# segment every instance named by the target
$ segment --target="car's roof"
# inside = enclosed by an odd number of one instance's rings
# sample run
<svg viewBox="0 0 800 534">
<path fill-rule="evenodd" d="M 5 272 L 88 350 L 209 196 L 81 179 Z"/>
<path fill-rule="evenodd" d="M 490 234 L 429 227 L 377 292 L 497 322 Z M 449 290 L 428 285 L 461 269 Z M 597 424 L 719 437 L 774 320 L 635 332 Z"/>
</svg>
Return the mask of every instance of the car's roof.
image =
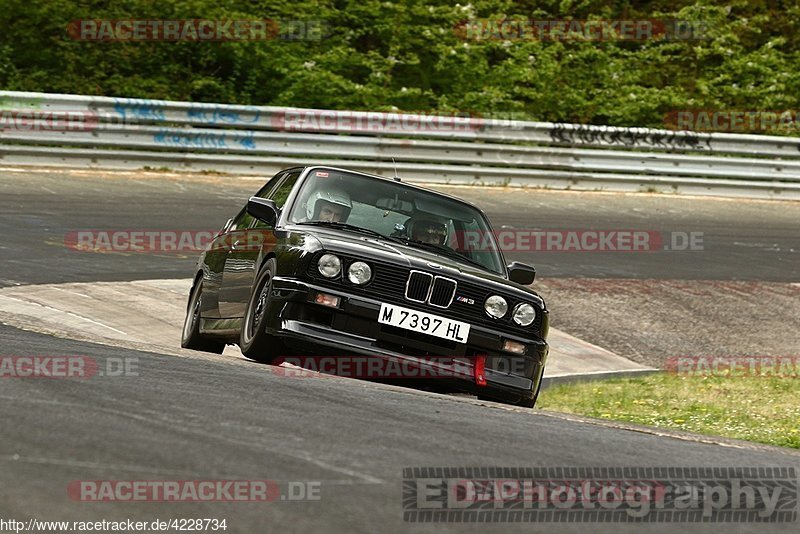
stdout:
<svg viewBox="0 0 800 534">
<path fill-rule="evenodd" d="M 285 170 L 300 169 L 308 170 L 311 169 L 323 169 L 356 174 L 376 179 L 384 180 L 390 182 L 399 183 L 404 186 L 441 196 L 467 205 L 483 213 L 483 211 L 476 205 L 464 199 L 435 190 L 400 180 L 380 175 L 326 165 L 308 165 L 295 167 Z"/>
</svg>

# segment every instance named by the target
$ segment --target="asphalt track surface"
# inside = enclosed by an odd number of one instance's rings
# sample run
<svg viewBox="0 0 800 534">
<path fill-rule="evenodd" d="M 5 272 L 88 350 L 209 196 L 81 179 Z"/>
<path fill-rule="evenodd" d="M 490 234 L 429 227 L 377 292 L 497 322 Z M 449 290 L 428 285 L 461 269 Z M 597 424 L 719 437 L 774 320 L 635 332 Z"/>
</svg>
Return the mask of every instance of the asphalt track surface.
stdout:
<svg viewBox="0 0 800 534">
<path fill-rule="evenodd" d="M 420 525 L 402 522 L 402 469 L 411 466 L 797 466 L 799 457 L 773 449 L 742 449 L 663 437 L 563 419 L 533 412 L 488 407 L 449 398 L 346 379 L 300 379 L 273 375 L 266 366 L 240 361 L 221 362 L 136 352 L 71 341 L 0 327 L 0 341 L 8 353 L 83 354 L 102 362 L 109 358 L 137 358 L 138 377 L 96 377 L 86 380 L 6 379 L 1 392 L 3 431 L 0 435 L 0 509 L 6 517 L 78 521 L 92 519 L 143 519 L 186 517 L 226 518 L 233 532 L 384 532 L 483 531 L 485 526 L 452 524 Z M 291 481 L 320 482 L 320 501 L 256 503 L 83 503 L 68 499 L 65 488 L 75 480 L 269 480 L 285 486 Z M 601 525 L 505 525 L 487 530 L 582 532 Z M 671 525 L 622 525 L 608 529 L 621 532 L 661 532 Z M 764 525 L 742 524 L 726 529 L 731 532 L 763 532 Z M 690 525 L 692 531 L 718 532 L 719 527 Z"/>
<path fill-rule="evenodd" d="M 86 355 L 103 364 L 111 357 L 136 361 L 137 376 L 78 379 L 4 379 L 0 385 L 0 518 L 65 520 L 205 518 L 226 518 L 229 532 L 436 532 L 440 531 L 613 532 L 788 532 L 797 524 L 516 524 L 484 525 L 452 523 L 429 525 L 403 522 L 401 496 L 402 468 L 438 466 L 775 466 L 800 467 L 800 456 L 792 451 L 690 436 L 663 435 L 531 410 L 505 408 L 462 399 L 353 380 L 285 377 L 265 366 L 238 359 L 173 356 L 66 340 L 0 325 L 2 355 Z M 81 229 L 135 229 L 196 230 L 215 229 L 237 210 L 260 183 L 213 176 L 192 180 L 154 175 L 143 177 L 1 172 L 0 177 L 0 285 L 188 277 L 195 255 L 89 254 L 64 249 L 64 234 Z M 485 207 L 496 227 L 579 229 L 625 228 L 705 232 L 704 253 L 586 254 L 549 253 L 534 260 L 542 277 L 621 277 L 798 281 L 797 238 L 798 204 L 660 197 L 645 195 L 606 195 L 546 192 L 505 193 L 501 191 L 448 189 Z M 74 480 L 213 480 L 270 479 L 281 485 L 301 481 L 321 483 L 320 501 L 257 503 L 82 503 L 68 498 L 66 486 Z"/>
</svg>

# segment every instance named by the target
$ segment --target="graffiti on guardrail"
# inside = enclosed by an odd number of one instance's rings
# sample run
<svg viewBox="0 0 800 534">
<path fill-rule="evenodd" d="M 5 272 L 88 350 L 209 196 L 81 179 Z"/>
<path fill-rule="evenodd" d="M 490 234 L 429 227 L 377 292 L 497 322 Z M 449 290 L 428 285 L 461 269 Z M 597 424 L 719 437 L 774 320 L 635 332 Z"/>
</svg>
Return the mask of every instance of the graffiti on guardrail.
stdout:
<svg viewBox="0 0 800 534">
<path fill-rule="evenodd" d="M 165 101 L 145 99 L 115 99 L 114 104 L 114 109 L 123 121 L 134 120 L 152 120 L 161 121 L 166 120 L 165 111 Z"/>
<path fill-rule="evenodd" d="M 548 133 L 553 143 L 580 144 L 607 144 L 627 147 L 642 146 L 651 146 L 660 148 L 694 150 L 711 150 L 710 137 L 687 132 L 668 132 L 660 130 L 631 130 L 613 127 L 582 125 L 571 125 L 555 124 Z"/>
<path fill-rule="evenodd" d="M 261 116 L 261 110 L 254 106 L 240 106 L 236 108 L 222 104 L 194 104 L 185 112 L 185 116 L 189 121 L 210 125 L 229 125 L 257 123 Z M 115 99 L 113 109 L 122 121 L 167 121 L 167 102 L 159 100 L 143 99 Z"/>
<path fill-rule="evenodd" d="M 236 111 L 229 106 L 211 104 L 192 106 L 187 112 L 187 117 L 193 121 L 211 125 L 219 124 L 258 123 L 260 116 L 260 108 L 253 106 L 247 106 L 242 108 L 243 114 Z"/>
<path fill-rule="evenodd" d="M 160 145 L 171 147 L 200 148 L 242 148 L 246 150 L 253 150 L 257 147 L 252 132 L 198 133 L 194 133 L 171 130 L 161 130 L 155 134 L 153 138 L 154 142 Z"/>
</svg>

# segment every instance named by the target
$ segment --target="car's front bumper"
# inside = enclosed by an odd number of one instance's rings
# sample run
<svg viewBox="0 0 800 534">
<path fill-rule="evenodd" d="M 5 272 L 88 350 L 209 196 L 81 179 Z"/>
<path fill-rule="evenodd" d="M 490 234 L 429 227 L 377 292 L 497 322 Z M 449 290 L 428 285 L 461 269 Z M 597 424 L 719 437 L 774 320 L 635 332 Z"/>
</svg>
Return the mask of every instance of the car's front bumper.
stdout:
<svg viewBox="0 0 800 534">
<path fill-rule="evenodd" d="M 512 401 L 532 397 L 538 386 L 548 353 L 548 343 L 533 335 L 527 338 L 472 323 L 467 343 L 456 343 L 380 324 L 377 319 L 382 302 L 369 297 L 323 287 L 293 278 L 275 277 L 272 282 L 272 291 L 266 325 L 269 333 L 281 337 L 287 349 L 292 355 L 312 356 L 327 355 L 338 357 L 362 356 L 379 358 L 421 370 L 412 377 L 435 376 L 456 389 L 489 396 L 499 396 Z M 445 316 L 447 310 L 435 310 L 401 299 L 388 300 L 384 302 Z M 340 297 L 338 309 L 317 304 L 312 300 L 319 292 Z M 502 352 L 504 339 L 525 344 L 525 355 Z M 481 377 L 480 364 L 475 365 L 479 358 L 486 364 Z"/>
</svg>

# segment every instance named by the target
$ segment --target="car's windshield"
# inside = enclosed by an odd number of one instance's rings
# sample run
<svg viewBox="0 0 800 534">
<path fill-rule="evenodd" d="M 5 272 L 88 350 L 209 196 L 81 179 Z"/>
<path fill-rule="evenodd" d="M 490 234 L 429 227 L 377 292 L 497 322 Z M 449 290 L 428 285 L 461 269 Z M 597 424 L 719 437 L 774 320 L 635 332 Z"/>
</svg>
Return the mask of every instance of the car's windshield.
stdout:
<svg viewBox="0 0 800 534">
<path fill-rule="evenodd" d="M 404 242 L 431 251 L 438 250 L 457 260 L 456 253 L 468 263 L 475 263 L 497 273 L 504 273 L 502 260 L 486 219 L 478 209 L 453 199 L 407 186 L 398 181 L 376 178 L 330 169 L 313 169 L 304 182 L 288 219 L 290 223 L 304 223 L 327 224 L 344 228 L 348 225 L 364 228 L 387 238 Z"/>
</svg>

